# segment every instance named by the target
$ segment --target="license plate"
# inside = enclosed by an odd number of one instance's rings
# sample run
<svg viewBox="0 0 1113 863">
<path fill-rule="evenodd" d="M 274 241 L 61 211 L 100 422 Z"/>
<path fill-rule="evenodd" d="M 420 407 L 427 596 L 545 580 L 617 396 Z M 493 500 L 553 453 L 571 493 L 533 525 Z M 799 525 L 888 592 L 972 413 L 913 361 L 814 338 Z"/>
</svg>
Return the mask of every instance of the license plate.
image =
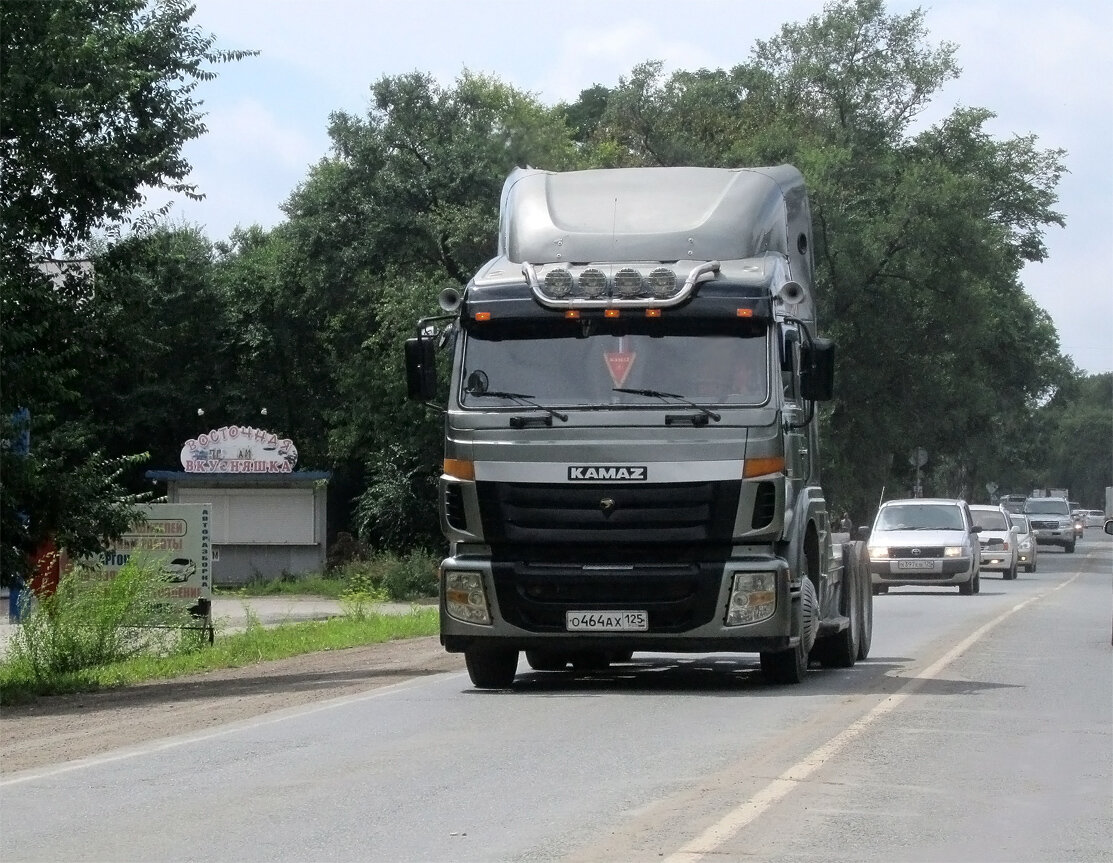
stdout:
<svg viewBox="0 0 1113 863">
<path fill-rule="evenodd" d="M 910 559 L 906 560 L 902 559 L 897 561 L 897 570 L 921 570 L 925 571 L 934 570 L 935 566 L 934 561 L 928 560 L 914 560 Z"/>
<path fill-rule="evenodd" d="M 566 611 L 566 631 L 590 631 L 599 632 L 622 631 L 647 631 L 648 627 L 647 612 L 631 610 L 615 610 L 611 611 Z"/>
</svg>

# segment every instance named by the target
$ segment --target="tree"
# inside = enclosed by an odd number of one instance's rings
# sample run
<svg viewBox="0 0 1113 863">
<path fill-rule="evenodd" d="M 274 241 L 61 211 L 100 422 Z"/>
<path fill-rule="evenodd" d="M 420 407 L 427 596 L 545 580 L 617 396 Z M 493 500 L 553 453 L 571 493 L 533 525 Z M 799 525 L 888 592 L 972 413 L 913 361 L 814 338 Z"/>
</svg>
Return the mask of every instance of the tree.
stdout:
<svg viewBox="0 0 1113 863">
<path fill-rule="evenodd" d="M 0 510 L 4 576 L 21 571 L 26 552 L 51 535 L 77 553 L 87 552 L 127 527 L 135 512 L 121 483 L 122 454 L 101 455 L 81 388 L 102 360 L 86 317 L 96 294 L 88 268 L 61 269 L 48 263 L 56 255 L 87 257 L 95 230 L 114 227 L 141 203 L 145 186 L 198 195 L 184 180 L 190 167 L 182 156 L 182 145 L 205 131 L 194 87 L 213 76 L 207 65 L 244 57 L 250 52 L 214 50 L 214 38 L 188 26 L 194 9 L 184 0 L 54 0 L 50 3 L 12 2 L 0 3 L 0 160 L 5 164 L 0 187 L 0 309 L 5 324 L 0 332 L 0 416 L 4 419 Z M 28 431 L 30 449 L 12 445 Z"/>
<path fill-rule="evenodd" d="M 438 313 L 436 294 L 447 285 L 462 287 L 496 248 L 499 194 L 508 172 L 523 164 L 559 169 L 575 166 L 579 157 L 560 108 L 549 108 L 496 79 L 466 73 L 448 89 L 419 73 L 381 79 L 372 86 L 372 107 L 364 119 L 340 112 L 331 116 L 332 154 L 315 166 L 284 208 L 290 219 L 278 231 L 285 251 L 268 278 L 273 280 L 273 304 L 282 311 L 271 332 L 294 363 L 301 411 L 328 444 L 327 460 L 335 473 L 333 487 L 349 497 L 331 510 L 342 522 L 349 509 L 365 540 L 384 548 L 437 541 L 435 482 L 442 454 L 439 430 L 420 407 L 406 402 L 401 347 L 418 317 Z M 239 281 L 250 294 L 259 291 L 255 282 Z"/>
<path fill-rule="evenodd" d="M 1063 152 L 1039 149 L 1033 135 L 998 142 L 983 130 L 992 113 L 984 108 L 958 109 L 937 126 L 914 133 L 913 123 L 943 83 L 957 75 L 953 44 L 930 45 L 921 10 L 890 16 L 880 0 L 837 0 L 803 23 L 786 24 L 777 36 L 757 43 L 749 60 L 728 71 L 681 72 L 663 79 L 660 63 L 641 64 L 612 91 L 593 140 L 598 156 L 611 164 L 754 166 L 789 162 L 801 169 L 809 187 L 815 231 L 813 248 L 821 327 L 836 341 L 836 400 L 822 412 L 825 483 L 836 492 L 840 505 L 862 514 L 872 509 L 883 487 L 890 493 L 909 493 L 907 455 L 913 445 L 931 452 L 928 486 L 942 494 L 970 493 L 986 472 L 999 470 L 996 455 L 1060 378 L 1063 366 L 1051 321 L 1024 292 L 1018 277 L 1024 262 L 1043 258 L 1042 231 L 1064 221 L 1054 208 Z"/>
</svg>

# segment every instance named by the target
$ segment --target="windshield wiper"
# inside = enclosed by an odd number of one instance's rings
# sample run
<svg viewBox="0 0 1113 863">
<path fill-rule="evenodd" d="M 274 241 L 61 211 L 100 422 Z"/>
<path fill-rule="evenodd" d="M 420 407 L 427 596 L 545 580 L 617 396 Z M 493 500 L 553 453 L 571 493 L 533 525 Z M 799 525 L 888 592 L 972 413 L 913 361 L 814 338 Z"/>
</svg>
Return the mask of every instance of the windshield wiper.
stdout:
<svg viewBox="0 0 1113 863">
<path fill-rule="evenodd" d="M 663 400 L 670 399 L 674 399 L 700 412 L 706 417 L 717 422 L 722 418 L 719 414 L 703 406 L 696 404 L 682 395 L 664 392 L 651 389 L 636 389 L 615 387 L 612 391 L 658 398 Z"/>
<path fill-rule="evenodd" d="M 482 397 L 504 398 L 517 401 L 546 412 L 550 418 L 548 422 L 550 426 L 553 417 L 563 422 L 568 421 L 568 415 L 533 401 L 533 396 L 529 394 L 523 394 L 503 391 L 485 390 L 481 392 L 471 392 L 471 396 Z M 525 419 L 520 417 L 511 417 L 511 427 L 522 427 L 525 423 Z"/>
</svg>

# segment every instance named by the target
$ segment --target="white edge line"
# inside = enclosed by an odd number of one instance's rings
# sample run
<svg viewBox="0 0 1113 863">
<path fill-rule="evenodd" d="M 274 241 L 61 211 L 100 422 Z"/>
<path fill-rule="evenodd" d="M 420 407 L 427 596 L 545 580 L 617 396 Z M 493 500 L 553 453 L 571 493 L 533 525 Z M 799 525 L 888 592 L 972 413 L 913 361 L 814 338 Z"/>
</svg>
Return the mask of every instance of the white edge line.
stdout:
<svg viewBox="0 0 1113 863">
<path fill-rule="evenodd" d="M 1078 574 L 1048 591 L 1020 602 L 982 626 L 905 684 L 901 689 L 884 699 L 863 716 L 789 768 L 748 799 L 734 808 L 699 835 L 664 858 L 662 863 L 694 863 L 713 853 L 769 808 L 783 799 L 795 788 L 824 765 L 877 720 L 897 709 L 924 681 L 932 679 L 991 630 L 1021 609 L 1062 589 L 1082 576 Z"/>
</svg>

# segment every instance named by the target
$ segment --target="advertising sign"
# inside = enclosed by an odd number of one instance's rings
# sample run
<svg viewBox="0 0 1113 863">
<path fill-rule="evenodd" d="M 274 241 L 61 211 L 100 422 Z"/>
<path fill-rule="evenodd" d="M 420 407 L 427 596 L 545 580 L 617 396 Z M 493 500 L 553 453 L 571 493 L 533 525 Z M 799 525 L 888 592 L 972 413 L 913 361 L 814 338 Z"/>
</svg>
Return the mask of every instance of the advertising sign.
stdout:
<svg viewBox="0 0 1113 863">
<path fill-rule="evenodd" d="M 297 461 L 297 450 L 291 440 L 279 438 L 271 432 L 247 426 L 224 426 L 187 441 L 181 450 L 180 459 L 185 472 L 208 473 L 291 473 Z"/>
<path fill-rule="evenodd" d="M 211 596 L 212 578 L 211 510 L 207 504 L 167 504 L 149 504 L 141 508 L 145 512 L 146 522 L 135 527 L 102 553 L 100 562 L 107 576 L 114 576 L 133 556 L 140 555 L 144 561 L 157 561 L 167 578 L 166 596 L 193 602 Z"/>
</svg>

